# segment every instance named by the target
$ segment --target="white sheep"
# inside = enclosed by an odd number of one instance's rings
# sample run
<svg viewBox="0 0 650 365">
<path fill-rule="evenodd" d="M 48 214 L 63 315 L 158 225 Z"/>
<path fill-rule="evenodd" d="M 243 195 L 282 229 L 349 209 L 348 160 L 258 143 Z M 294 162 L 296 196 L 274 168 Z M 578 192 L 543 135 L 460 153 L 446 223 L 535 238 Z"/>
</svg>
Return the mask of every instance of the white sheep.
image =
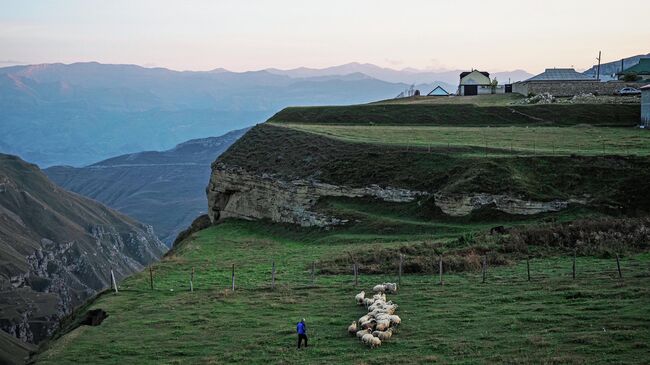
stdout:
<svg viewBox="0 0 650 365">
<path fill-rule="evenodd" d="M 381 284 L 384 286 L 384 291 L 388 293 L 396 293 L 397 291 L 397 284 L 395 283 L 385 283 Z"/>
<path fill-rule="evenodd" d="M 367 309 L 370 305 L 374 304 L 375 300 L 372 298 L 364 298 L 364 304 L 366 307 Z"/>
<path fill-rule="evenodd" d="M 366 344 L 370 344 L 374 336 L 368 332 L 361 337 L 361 341 Z"/>
<path fill-rule="evenodd" d="M 385 290 L 385 288 L 383 284 L 378 284 L 373 287 L 373 291 L 377 293 L 383 293 Z"/>
<path fill-rule="evenodd" d="M 381 346 L 381 342 L 380 338 L 376 337 L 373 336 L 370 340 L 370 346 L 371 348 L 375 348 Z"/>
<path fill-rule="evenodd" d="M 373 319 L 372 319 L 366 322 L 360 324 L 363 329 L 374 329 L 377 321 Z"/>
<path fill-rule="evenodd" d="M 376 322 L 375 329 L 378 331 L 384 331 L 388 329 L 390 327 L 391 321 L 387 319 L 383 320 L 380 320 Z"/>
<path fill-rule="evenodd" d="M 374 337 L 378 337 L 381 341 L 385 341 L 389 340 L 392 336 L 392 330 L 390 327 L 388 330 L 384 331 L 375 331 L 372 333 Z"/>
<path fill-rule="evenodd" d="M 365 295 L 365 291 L 361 291 L 360 293 L 355 296 L 355 301 L 356 299 L 357 304 L 362 305 L 364 303 Z"/>
<path fill-rule="evenodd" d="M 389 319 L 392 325 L 396 325 L 396 326 L 400 324 L 401 322 L 401 318 L 399 316 L 395 315 L 390 315 L 390 317 Z"/>
<path fill-rule="evenodd" d="M 353 335 L 357 332 L 357 322 L 355 321 L 353 321 L 351 325 L 348 328 L 348 332 Z"/>
<path fill-rule="evenodd" d="M 369 334 L 370 334 L 370 331 L 368 330 L 358 330 L 356 333 L 357 338 L 361 339 L 364 335 Z"/>
</svg>

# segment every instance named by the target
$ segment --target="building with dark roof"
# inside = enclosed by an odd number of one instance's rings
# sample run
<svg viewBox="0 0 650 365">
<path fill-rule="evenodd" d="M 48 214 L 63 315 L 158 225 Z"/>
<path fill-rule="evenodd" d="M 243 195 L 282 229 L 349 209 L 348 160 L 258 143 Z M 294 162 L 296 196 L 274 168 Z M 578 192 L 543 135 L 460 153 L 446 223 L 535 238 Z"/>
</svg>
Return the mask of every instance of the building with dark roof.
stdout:
<svg viewBox="0 0 650 365">
<path fill-rule="evenodd" d="M 641 81 L 650 80 L 650 58 L 643 58 L 639 59 L 639 63 L 626 69 L 621 72 L 617 73 L 620 80 L 624 79 L 626 75 L 633 74 L 640 78 Z"/>
<path fill-rule="evenodd" d="M 440 86 L 436 86 L 432 91 L 427 94 L 427 96 L 449 96 L 450 94 L 445 89 Z"/>
<path fill-rule="evenodd" d="M 489 72 L 473 70 L 468 72 L 462 72 L 460 75 L 460 80 L 457 94 L 459 95 L 466 96 L 493 93 L 492 83 Z"/>
</svg>

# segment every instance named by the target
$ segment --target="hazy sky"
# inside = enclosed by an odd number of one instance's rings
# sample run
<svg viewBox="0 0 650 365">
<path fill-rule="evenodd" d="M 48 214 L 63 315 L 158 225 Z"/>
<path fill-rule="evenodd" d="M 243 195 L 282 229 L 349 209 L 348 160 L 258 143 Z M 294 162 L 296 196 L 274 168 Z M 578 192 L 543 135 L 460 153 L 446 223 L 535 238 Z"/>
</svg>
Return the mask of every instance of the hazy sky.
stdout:
<svg viewBox="0 0 650 365">
<path fill-rule="evenodd" d="M 637 54 L 650 52 L 650 0 L 628 0 L 618 3 L 607 0 L 416 0 L 402 1 L 364 0 L 266 0 L 194 1 L 150 0 L 0 0 L 0 64 L 93 61 L 108 63 L 130 63 L 184 70 L 207 70 L 220 67 L 238 71 L 266 68 L 322 67 L 357 61 L 395 68 L 478 68 L 493 72 L 521 68 L 535 73 L 547 67 L 569 67 L 586 68 L 594 63 L 599 50 L 603 50 L 603 61 L 610 61 Z"/>
</svg>

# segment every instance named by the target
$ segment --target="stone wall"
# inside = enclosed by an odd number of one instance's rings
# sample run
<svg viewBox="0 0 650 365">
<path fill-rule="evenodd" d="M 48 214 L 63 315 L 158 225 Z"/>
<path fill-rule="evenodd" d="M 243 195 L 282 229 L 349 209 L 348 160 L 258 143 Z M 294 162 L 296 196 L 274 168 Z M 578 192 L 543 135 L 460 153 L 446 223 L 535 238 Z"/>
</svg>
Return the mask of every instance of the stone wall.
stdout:
<svg viewBox="0 0 650 365">
<path fill-rule="evenodd" d="M 621 81 L 602 82 L 592 81 L 540 81 L 536 82 L 520 82 L 513 84 L 513 92 L 525 95 L 534 94 L 549 93 L 556 97 L 568 97 L 576 95 L 588 93 L 604 95 L 612 95 L 621 89 L 628 86 L 638 88 L 642 85 L 638 83 L 628 83 Z"/>
</svg>

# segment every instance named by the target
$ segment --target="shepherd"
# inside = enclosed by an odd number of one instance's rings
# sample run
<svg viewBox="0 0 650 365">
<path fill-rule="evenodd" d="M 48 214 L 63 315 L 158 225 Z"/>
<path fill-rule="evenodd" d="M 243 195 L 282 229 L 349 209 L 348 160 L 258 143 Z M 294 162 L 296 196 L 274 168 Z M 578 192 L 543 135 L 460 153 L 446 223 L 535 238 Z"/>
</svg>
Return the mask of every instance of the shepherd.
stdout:
<svg viewBox="0 0 650 365">
<path fill-rule="evenodd" d="M 305 318 L 301 318 L 303 319 L 299 323 L 298 321 L 296 328 L 298 336 L 298 350 L 299 348 L 300 350 L 302 341 L 304 340 L 304 345 L 306 349 L 308 342 L 307 332 L 307 328 L 305 322 Z"/>
</svg>

